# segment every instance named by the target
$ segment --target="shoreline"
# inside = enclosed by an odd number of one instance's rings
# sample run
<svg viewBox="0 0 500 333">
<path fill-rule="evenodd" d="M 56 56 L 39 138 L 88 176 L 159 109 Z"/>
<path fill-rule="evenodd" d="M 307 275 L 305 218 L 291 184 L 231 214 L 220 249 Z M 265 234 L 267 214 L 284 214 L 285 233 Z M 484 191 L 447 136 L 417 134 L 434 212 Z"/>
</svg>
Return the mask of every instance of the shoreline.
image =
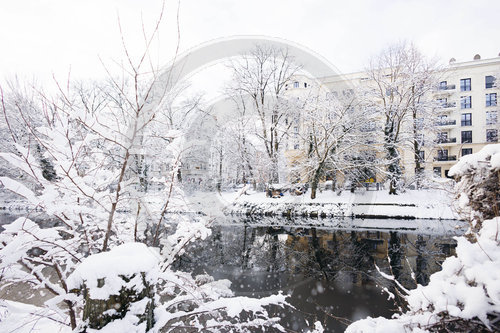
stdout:
<svg viewBox="0 0 500 333">
<path fill-rule="evenodd" d="M 278 198 L 268 198 L 262 193 L 254 193 L 245 195 L 224 193 L 222 195 L 226 202 L 223 210 L 226 215 L 243 216 L 270 216 L 324 218 L 333 218 L 389 219 L 410 220 L 424 219 L 435 220 L 461 220 L 453 208 L 453 199 L 443 190 L 422 190 L 420 191 L 408 191 L 397 196 L 390 196 L 384 192 L 344 193 L 340 195 L 324 192 L 319 194 L 317 198 L 313 200 L 305 196 L 298 197 L 289 195 Z"/>
</svg>

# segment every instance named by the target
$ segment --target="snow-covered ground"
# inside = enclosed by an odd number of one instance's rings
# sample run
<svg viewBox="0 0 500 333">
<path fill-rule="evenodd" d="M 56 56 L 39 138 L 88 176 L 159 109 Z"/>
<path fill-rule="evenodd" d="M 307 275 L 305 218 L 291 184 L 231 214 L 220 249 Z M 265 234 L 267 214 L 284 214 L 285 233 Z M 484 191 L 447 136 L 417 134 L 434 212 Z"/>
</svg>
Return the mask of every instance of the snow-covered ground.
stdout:
<svg viewBox="0 0 500 333">
<path fill-rule="evenodd" d="M 0 300 L 0 318 L 5 319 L 0 321 L 0 332 L 33 333 L 39 333 L 52 332 L 56 333 L 71 332 L 71 328 L 67 324 L 67 316 L 64 314 L 58 313 L 46 307 L 39 307 L 32 305 L 19 302 Z M 8 316 L 9 320 L 5 320 Z"/>
<path fill-rule="evenodd" d="M 367 191 L 352 193 L 344 191 L 339 195 L 332 191 L 324 191 L 318 194 L 316 199 L 310 199 L 309 193 L 299 196 L 293 196 L 286 193 L 281 198 L 272 198 L 266 197 L 265 193 L 248 191 L 246 195 L 240 192 L 225 192 L 220 195 L 212 194 L 205 203 L 209 213 L 217 206 L 226 206 L 226 212 L 233 214 L 278 215 L 287 214 L 298 216 L 305 215 L 322 216 L 389 217 L 429 219 L 458 219 L 458 214 L 454 211 L 452 195 L 443 190 L 409 190 L 396 196 L 390 195 L 385 191 Z M 203 197 L 199 196 L 197 201 L 199 207 L 203 207 Z"/>
<path fill-rule="evenodd" d="M 376 217 L 390 217 L 428 219 L 458 219 L 458 215 L 454 209 L 452 195 L 444 190 L 409 190 L 396 196 L 388 194 L 386 190 L 374 191 L 358 191 L 354 193 L 344 191 L 339 194 L 330 190 L 317 193 L 317 199 L 311 199 L 309 192 L 297 197 L 286 192 L 281 198 L 267 198 L 264 192 L 247 191 L 237 190 L 237 191 L 217 193 L 213 192 L 196 192 L 186 195 L 176 193 L 169 201 L 169 212 L 201 212 L 210 217 L 219 217 L 227 213 L 231 214 L 278 215 L 289 212 L 295 216 L 315 216 Z M 28 207 L 28 203 L 24 200 L 5 195 L 0 197 L 0 206 L 11 214 L 17 211 L 25 211 Z M 153 193 L 142 198 L 143 207 L 149 212 L 161 211 L 166 199 Z"/>
</svg>

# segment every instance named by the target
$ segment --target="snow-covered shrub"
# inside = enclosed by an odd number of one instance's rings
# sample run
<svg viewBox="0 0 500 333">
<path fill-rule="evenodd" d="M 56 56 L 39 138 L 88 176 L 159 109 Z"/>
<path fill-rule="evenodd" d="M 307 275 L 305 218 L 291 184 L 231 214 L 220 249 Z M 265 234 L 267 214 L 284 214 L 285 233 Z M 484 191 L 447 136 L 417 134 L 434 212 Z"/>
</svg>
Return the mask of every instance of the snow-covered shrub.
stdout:
<svg viewBox="0 0 500 333">
<path fill-rule="evenodd" d="M 460 158 L 459 162 L 450 169 L 449 175 L 454 176 L 457 181 L 456 190 L 458 209 L 462 214 L 463 218 L 471 222 L 471 226 L 475 232 L 481 229 L 481 221 L 495 217 L 500 216 L 500 144 L 492 144 L 486 146 L 477 153 L 465 156 Z"/>
<path fill-rule="evenodd" d="M 450 171 L 457 179 L 456 191 L 460 206 L 472 223 L 471 237 L 456 237 L 457 242 L 456 255 L 448 258 L 443 262 L 441 271 L 433 274 L 427 286 L 418 285 L 416 289 L 408 291 L 404 290 L 409 311 L 394 315 L 392 319 L 369 317 L 351 324 L 345 332 L 358 332 L 477 332 L 500 331 L 500 219 L 498 211 L 500 187 L 499 181 L 500 161 L 500 144 L 485 146 L 480 152 L 463 157 Z"/>
</svg>

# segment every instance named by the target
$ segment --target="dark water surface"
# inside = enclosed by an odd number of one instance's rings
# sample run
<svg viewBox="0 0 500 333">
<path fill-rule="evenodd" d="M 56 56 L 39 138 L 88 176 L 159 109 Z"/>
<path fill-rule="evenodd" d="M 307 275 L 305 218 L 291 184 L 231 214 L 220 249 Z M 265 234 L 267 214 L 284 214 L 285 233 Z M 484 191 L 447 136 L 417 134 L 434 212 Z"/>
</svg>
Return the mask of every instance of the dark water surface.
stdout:
<svg viewBox="0 0 500 333">
<path fill-rule="evenodd" d="M 388 294 L 382 292 L 382 287 L 393 288 L 392 283 L 379 274 L 375 265 L 385 273 L 394 275 L 406 288 L 415 288 L 417 283 L 427 285 L 430 275 L 440 269 L 440 265 L 447 256 L 454 255 L 456 243 L 453 237 L 462 231 L 428 228 L 419 226 L 420 221 L 407 221 L 407 228 L 387 230 L 352 228 L 333 229 L 324 227 L 288 226 L 265 226 L 269 221 L 252 220 L 253 224 L 245 224 L 247 220 L 242 219 L 230 225 L 214 225 L 210 238 L 185 253 L 177 263 L 178 268 L 199 273 L 205 272 L 217 279 L 228 279 L 232 281 L 232 288 L 236 295 L 263 297 L 282 291 L 290 296 L 289 301 L 296 309 L 276 309 L 275 313 L 283 318 L 282 323 L 287 329 L 300 332 L 307 328 L 307 324 L 319 320 L 327 332 L 343 332 L 348 322 L 371 316 L 384 316 L 389 318 L 399 306 L 405 306 L 400 299 L 388 300 Z M 354 220 L 344 220 L 342 226 L 352 224 Z M 297 224 L 306 224 L 302 218 Z M 432 221 L 437 224 L 442 222 Z"/>
<path fill-rule="evenodd" d="M 463 233 L 463 229 L 454 229 L 455 221 L 419 221 L 331 219 L 307 219 L 263 218 L 259 219 L 237 218 L 228 218 L 223 221 L 217 221 L 212 228 L 212 235 L 204 241 L 198 242 L 176 261 L 177 268 L 197 274 L 205 272 L 217 279 L 228 279 L 233 282 L 231 288 L 237 295 L 263 297 L 282 291 L 290 296 L 287 301 L 295 308 L 270 308 L 272 314 L 283 318 L 282 325 L 290 331 L 303 332 L 317 320 L 321 322 L 326 332 L 343 332 L 349 322 L 369 316 L 384 316 L 389 318 L 398 307 L 405 307 L 401 299 L 388 299 L 388 294 L 381 291 L 385 287 L 393 291 L 393 284 L 378 273 L 376 266 L 385 273 L 394 275 L 407 289 L 415 288 L 417 283 L 426 285 L 431 274 L 439 270 L 445 258 L 455 254 L 456 241 L 452 238 Z M 0 227 L 15 220 L 18 216 L 0 211 Z M 39 294 L 35 299 L 45 300 Z"/>
</svg>

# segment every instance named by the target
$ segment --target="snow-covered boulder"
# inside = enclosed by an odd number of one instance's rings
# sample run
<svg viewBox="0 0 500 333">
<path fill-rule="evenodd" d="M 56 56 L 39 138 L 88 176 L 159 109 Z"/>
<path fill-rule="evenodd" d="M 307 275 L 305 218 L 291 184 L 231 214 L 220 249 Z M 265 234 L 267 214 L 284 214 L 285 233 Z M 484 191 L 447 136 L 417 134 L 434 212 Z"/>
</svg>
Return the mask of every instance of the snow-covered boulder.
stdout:
<svg viewBox="0 0 500 333">
<path fill-rule="evenodd" d="M 155 290 L 159 274 L 159 265 L 158 254 L 152 249 L 141 243 L 127 243 L 116 247 L 107 252 L 91 255 L 82 261 L 68 279 L 68 288 L 83 295 L 85 302 L 83 313 L 83 319 L 87 328 L 113 332 L 122 331 L 144 332 L 150 329 L 154 324 Z"/>
</svg>

